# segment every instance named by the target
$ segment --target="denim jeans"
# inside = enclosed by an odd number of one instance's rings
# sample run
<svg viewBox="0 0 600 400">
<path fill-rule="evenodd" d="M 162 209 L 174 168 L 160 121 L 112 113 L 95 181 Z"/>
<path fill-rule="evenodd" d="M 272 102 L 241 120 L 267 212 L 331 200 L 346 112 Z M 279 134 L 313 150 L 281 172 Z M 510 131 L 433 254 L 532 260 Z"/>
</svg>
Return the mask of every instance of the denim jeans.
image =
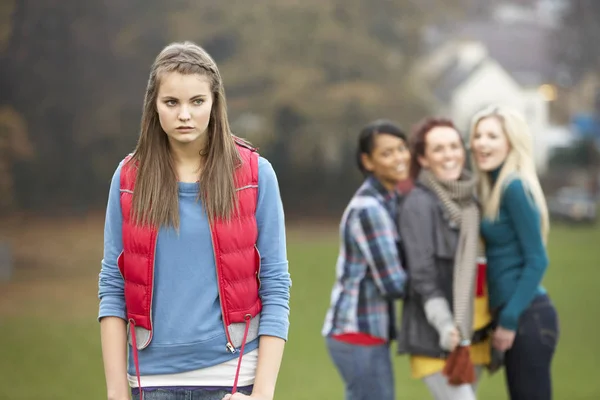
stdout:
<svg viewBox="0 0 600 400">
<path fill-rule="evenodd" d="M 194 390 L 180 389 L 151 389 L 143 391 L 144 396 L 144 400 L 221 400 L 226 394 L 231 393 L 231 391 L 218 389 L 218 390 L 192 389 Z M 132 400 L 140 400 L 140 394 L 132 394 Z M 238 392 L 245 394 L 250 395 L 250 391 L 239 389 Z"/>
<path fill-rule="evenodd" d="M 551 364 L 558 340 L 559 334 L 559 325 L 556 311 L 549 297 L 544 294 L 536 297 L 519 319 L 519 325 L 513 345 L 505 354 L 505 371 L 506 381 L 511 400 L 552 400 Z"/>
<path fill-rule="evenodd" d="M 394 381 L 389 344 L 370 346 L 352 345 L 327 337 L 326 342 L 329 353 L 344 382 L 346 400 L 395 400 Z"/>
</svg>

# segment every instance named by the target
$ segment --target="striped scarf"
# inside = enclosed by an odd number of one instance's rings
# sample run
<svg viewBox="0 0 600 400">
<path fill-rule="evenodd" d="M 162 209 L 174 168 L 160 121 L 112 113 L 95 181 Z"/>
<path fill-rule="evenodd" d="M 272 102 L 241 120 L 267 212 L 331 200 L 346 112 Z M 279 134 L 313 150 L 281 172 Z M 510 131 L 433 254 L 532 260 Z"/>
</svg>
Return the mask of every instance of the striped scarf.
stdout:
<svg viewBox="0 0 600 400">
<path fill-rule="evenodd" d="M 419 175 L 418 181 L 434 192 L 441 202 L 450 219 L 460 227 L 459 238 L 454 260 L 453 285 L 453 303 L 454 319 L 463 341 L 470 340 L 473 332 L 474 294 L 476 271 L 476 260 L 479 250 L 479 209 L 474 197 L 476 180 L 467 171 L 463 172 L 459 180 L 455 181 L 445 181 L 437 179 L 429 170 L 423 169 Z"/>
</svg>

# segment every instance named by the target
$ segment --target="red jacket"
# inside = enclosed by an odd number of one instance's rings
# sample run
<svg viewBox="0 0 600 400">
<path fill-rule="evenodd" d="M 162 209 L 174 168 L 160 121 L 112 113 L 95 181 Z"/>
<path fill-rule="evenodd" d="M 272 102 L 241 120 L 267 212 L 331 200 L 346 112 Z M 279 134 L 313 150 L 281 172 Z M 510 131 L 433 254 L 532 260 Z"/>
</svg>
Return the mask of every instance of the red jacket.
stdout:
<svg viewBox="0 0 600 400">
<path fill-rule="evenodd" d="M 224 343 L 229 351 L 234 352 L 236 348 L 256 338 L 258 330 L 259 316 L 262 306 L 258 293 L 259 285 L 260 256 L 256 247 L 258 233 L 255 216 L 258 193 L 258 155 L 255 150 L 244 143 L 236 140 L 237 147 L 243 163 L 237 168 L 235 178 L 238 197 L 238 208 L 229 221 L 217 219 L 211 224 L 211 233 L 216 264 L 219 294 L 223 319 L 228 342 Z M 135 343 L 136 350 L 146 348 L 152 340 L 152 311 L 154 272 L 154 262 L 158 228 L 153 226 L 134 226 L 131 215 L 133 192 L 136 180 L 137 168 L 128 156 L 123 163 L 120 180 L 123 221 L 123 251 L 118 259 L 118 265 L 125 282 L 125 299 L 128 319 L 130 323 L 130 337 Z M 135 328 L 134 338 L 131 334 L 131 328 Z"/>
</svg>

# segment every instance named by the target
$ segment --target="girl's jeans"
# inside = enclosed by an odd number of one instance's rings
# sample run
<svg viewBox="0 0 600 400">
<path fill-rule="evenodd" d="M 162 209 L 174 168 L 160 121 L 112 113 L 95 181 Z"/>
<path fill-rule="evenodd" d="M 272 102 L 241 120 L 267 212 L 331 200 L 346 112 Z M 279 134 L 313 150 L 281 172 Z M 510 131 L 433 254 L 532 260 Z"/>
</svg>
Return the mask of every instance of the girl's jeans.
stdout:
<svg viewBox="0 0 600 400">
<path fill-rule="evenodd" d="M 364 346 L 348 344 L 328 337 L 326 342 L 329 353 L 344 382 L 346 400 L 395 400 L 394 381 L 389 344 L 370 346 Z"/>
<path fill-rule="evenodd" d="M 519 320 L 519 325 L 513 345 L 505 354 L 505 371 L 506 381 L 511 400 L 552 400 L 551 364 L 559 336 L 559 325 L 556 311 L 549 297 L 545 294 L 537 296 L 529 307 L 522 315 Z"/>
<path fill-rule="evenodd" d="M 222 389 L 211 390 L 205 389 L 191 389 L 191 390 L 183 388 L 169 389 L 150 389 L 143 389 L 144 400 L 221 400 L 226 394 L 231 393 L 231 391 Z M 250 395 L 251 390 L 241 388 L 237 391 L 244 394 Z M 140 395 L 135 393 L 131 395 L 133 400 L 140 400 Z"/>
</svg>

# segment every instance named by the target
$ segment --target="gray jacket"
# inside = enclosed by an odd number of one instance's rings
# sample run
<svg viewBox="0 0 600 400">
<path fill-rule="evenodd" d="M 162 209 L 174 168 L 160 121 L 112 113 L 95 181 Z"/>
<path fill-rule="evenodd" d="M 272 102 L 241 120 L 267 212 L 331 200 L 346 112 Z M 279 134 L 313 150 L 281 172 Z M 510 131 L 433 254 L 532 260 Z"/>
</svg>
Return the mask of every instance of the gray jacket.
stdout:
<svg viewBox="0 0 600 400">
<path fill-rule="evenodd" d="M 448 354 L 441 346 L 438 331 L 428 319 L 425 310 L 425 305 L 429 300 L 436 299 L 452 307 L 452 285 L 455 253 L 459 234 L 458 226 L 450 220 L 437 196 L 424 186 L 417 184 L 404 200 L 400 212 L 400 235 L 402 239 L 408 272 L 408 281 L 407 296 L 404 300 L 400 333 L 398 339 L 398 352 L 440 358 L 446 358 Z M 450 319 L 438 324 L 452 324 L 451 313 L 446 312 Z"/>
</svg>

